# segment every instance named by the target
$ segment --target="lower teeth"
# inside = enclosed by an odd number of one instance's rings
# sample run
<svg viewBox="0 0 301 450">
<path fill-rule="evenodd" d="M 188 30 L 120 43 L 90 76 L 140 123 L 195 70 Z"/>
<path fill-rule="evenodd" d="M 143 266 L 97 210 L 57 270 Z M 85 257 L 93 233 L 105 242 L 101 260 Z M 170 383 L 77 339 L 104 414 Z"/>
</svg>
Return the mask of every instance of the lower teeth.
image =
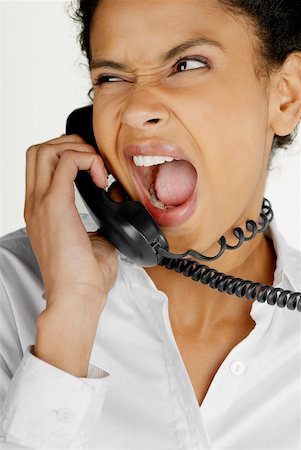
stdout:
<svg viewBox="0 0 301 450">
<path fill-rule="evenodd" d="M 149 191 L 151 195 L 151 201 L 153 205 L 160 209 L 162 209 L 164 210 L 169 208 L 160 201 L 159 200 L 156 195 L 156 191 L 155 190 L 154 185 L 153 183 L 150 187 Z"/>
</svg>

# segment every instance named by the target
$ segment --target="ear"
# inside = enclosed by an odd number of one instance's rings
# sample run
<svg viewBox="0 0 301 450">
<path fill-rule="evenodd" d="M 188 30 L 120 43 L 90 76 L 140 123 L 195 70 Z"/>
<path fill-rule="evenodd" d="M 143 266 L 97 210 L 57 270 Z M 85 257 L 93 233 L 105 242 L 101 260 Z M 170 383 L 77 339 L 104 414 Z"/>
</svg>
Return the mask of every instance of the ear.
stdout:
<svg viewBox="0 0 301 450">
<path fill-rule="evenodd" d="M 280 136 L 285 136 L 291 133 L 299 122 L 301 115 L 301 52 L 294 52 L 289 55 L 284 63 L 279 70 L 271 75 L 270 118 L 270 125 L 274 133 Z"/>
</svg>

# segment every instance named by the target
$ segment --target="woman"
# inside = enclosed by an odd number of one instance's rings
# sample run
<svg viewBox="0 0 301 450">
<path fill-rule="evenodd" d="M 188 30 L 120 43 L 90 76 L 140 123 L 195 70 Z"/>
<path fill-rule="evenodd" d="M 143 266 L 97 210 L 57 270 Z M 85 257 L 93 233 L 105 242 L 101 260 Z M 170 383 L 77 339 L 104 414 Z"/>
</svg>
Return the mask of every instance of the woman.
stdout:
<svg viewBox="0 0 301 450">
<path fill-rule="evenodd" d="M 81 1 L 75 16 L 82 22 L 81 45 L 88 59 L 93 87 L 93 129 L 101 156 L 77 134 L 65 135 L 28 148 L 26 167 L 25 229 L 2 238 L 4 326 L 2 330 L 2 398 L 1 421 L 3 446 L 18 448 L 178 449 L 223 448 L 227 449 L 300 448 L 300 313 L 245 298 L 239 299 L 160 266 L 140 268 L 96 232 L 87 232 L 87 217 L 80 217 L 75 206 L 73 182 L 79 170 L 88 170 L 97 187 L 108 187 L 105 165 L 119 182 L 111 190 L 113 199 L 123 199 L 124 192 L 144 205 L 163 230 L 172 252 L 180 254 L 191 248 L 204 255 L 216 255 L 221 235 L 232 247 L 238 241 L 232 231 L 239 227 L 248 236 L 247 219 L 259 223 L 269 162 L 274 148 L 289 144 L 301 116 L 301 2 L 213 0 L 122 0 Z M 267 229 L 234 250 L 226 251 L 209 266 L 227 274 L 292 291 L 300 291 L 300 254 L 288 246 L 272 221 Z M 165 163 L 147 158 L 164 155 Z"/>
</svg>

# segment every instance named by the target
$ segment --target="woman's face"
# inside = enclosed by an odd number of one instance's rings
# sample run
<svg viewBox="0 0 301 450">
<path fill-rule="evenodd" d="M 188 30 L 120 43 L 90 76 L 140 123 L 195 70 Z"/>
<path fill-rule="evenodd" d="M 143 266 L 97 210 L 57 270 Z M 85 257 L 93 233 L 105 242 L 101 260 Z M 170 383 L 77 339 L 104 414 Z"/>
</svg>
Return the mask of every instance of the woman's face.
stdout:
<svg viewBox="0 0 301 450">
<path fill-rule="evenodd" d="M 226 235 L 235 226 L 242 226 L 247 219 L 259 217 L 264 189 L 264 183 L 273 134 L 269 120 L 269 86 L 266 78 L 260 77 L 256 71 L 258 64 L 254 48 L 256 40 L 244 18 L 237 19 L 222 11 L 216 0 L 101 0 L 94 15 L 91 27 L 91 78 L 94 85 L 94 100 L 93 123 L 96 140 L 106 164 L 133 199 L 141 201 L 147 207 L 168 238 L 171 250 L 179 252 L 192 248 L 202 252 L 211 248 L 222 235 Z M 136 167 L 133 161 L 134 154 L 175 156 L 185 162 L 169 162 L 155 167 Z M 142 185 L 146 191 L 152 179 L 159 192 L 157 196 L 165 199 L 165 204 L 174 206 L 166 210 L 151 205 Z M 104 83 L 96 86 L 96 80 L 102 75 Z M 187 199 L 188 208 L 176 205 Z M 96 64 L 101 60 L 112 61 L 104 64 Z M 165 147 L 160 144 L 168 144 L 175 147 Z"/>
</svg>

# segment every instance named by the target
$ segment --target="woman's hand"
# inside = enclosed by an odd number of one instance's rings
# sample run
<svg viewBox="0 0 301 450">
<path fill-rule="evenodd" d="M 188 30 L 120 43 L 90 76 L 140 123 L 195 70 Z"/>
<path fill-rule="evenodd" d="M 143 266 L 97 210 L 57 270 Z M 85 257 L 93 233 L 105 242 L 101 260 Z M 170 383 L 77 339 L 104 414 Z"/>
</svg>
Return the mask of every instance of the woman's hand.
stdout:
<svg viewBox="0 0 301 450">
<path fill-rule="evenodd" d="M 36 319 L 36 341 L 33 351 L 35 356 L 59 368 L 76 376 L 87 376 L 88 366 L 100 315 L 104 307 L 107 296 L 115 281 L 117 272 L 117 252 L 111 244 L 96 233 L 87 233 L 75 205 L 75 192 L 73 182 L 79 170 L 88 170 L 96 185 L 103 188 L 107 187 L 107 175 L 102 159 L 93 147 L 89 145 L 79 136 L 74 134 L 57 138 L 28 148 L 26 156 L 26 193 L 24 214 L 28 235 L 40 268 L 45 290 L 46 308 Z"/>
<path fill-rule="evenodd" d="M 75 203 L 74 180 L 79 170 L 88 170 L 95 184 L 104 189 L 107 185 L 107 174 L 102 159 L 93 147 L 87 144 L 79 135 L 67 135 L 30 147 L 26 154 L 26 193 L 24 215 L 27 231 L 42 274 L 47 305 L 46 310 L 55 302 L 63 302 L 63 298 L 69 299 L 83 297 L 87 303 L 95 303 L 98 308 L 103 308 L 105 299 L 113 285 L 116 278 L 117 268 L 117 254 L 115 248 L 106 240 L 95 233 L 87 233 L 77 210 Z"/>
</svg>

